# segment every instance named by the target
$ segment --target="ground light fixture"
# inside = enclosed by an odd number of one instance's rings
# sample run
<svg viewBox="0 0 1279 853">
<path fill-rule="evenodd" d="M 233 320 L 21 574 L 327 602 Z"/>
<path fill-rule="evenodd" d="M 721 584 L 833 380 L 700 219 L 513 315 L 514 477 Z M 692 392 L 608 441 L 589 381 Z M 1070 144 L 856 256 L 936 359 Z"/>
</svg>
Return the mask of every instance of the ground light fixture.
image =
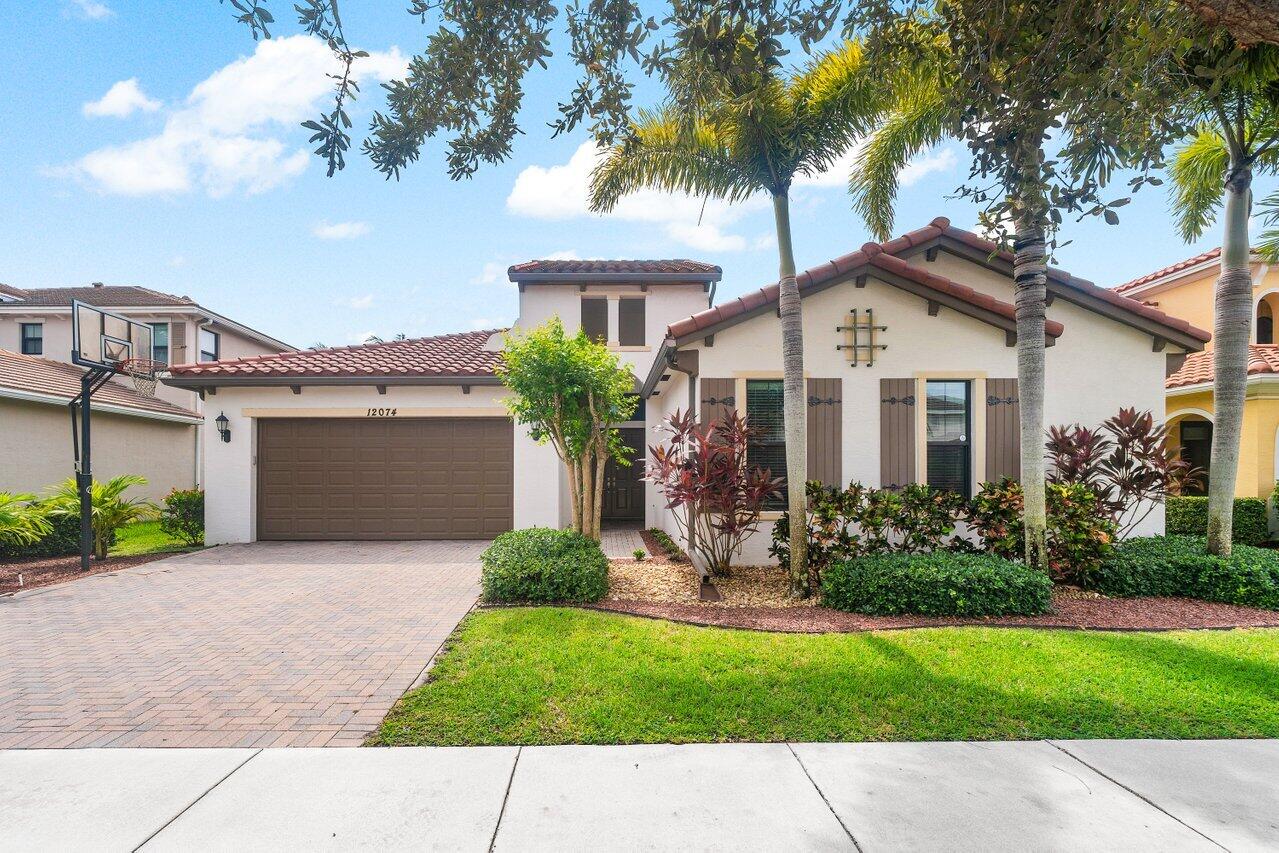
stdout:
<svg viewBox="0 0 1279 853">
<path fill-rule="evenodd" d="M 217 430 L 223 442 L 229 443 L 231 438 L 229 426 L 229 420 L 223 411 L 215 420 Z"/>
</svg>

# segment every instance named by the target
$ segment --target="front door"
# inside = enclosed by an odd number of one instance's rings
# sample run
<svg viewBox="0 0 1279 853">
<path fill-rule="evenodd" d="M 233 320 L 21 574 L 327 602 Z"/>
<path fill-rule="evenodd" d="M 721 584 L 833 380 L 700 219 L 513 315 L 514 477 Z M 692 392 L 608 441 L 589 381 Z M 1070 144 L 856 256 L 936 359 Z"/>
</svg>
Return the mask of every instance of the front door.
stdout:
<svg viewBox="0 0 1279 853">
<path fill-rule="evenodd" d="M 611 459 L 606 463 L 602 512 L 602 520 L 617 520 L 642 521 L 644 514 L 644 484 L 642 479 L 645 463 L 644 429 L 640 428 L 622 428 L 619 432 L 624 443 L 636 451 L 630 455 L 630 466 L 623 466 Z"/>
</svg>

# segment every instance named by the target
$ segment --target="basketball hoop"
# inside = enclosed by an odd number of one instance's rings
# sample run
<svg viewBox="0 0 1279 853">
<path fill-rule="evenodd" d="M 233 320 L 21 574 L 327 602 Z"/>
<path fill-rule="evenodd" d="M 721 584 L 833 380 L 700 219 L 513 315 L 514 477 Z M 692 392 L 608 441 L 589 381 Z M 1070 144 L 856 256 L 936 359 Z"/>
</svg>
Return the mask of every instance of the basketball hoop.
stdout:
<svg viewBox="0 0 1279 853">
<path fill-rule="evenodd" d="M 139 358 L 130 358 L 119 362 L 119 371 L 129 376 L 136 390 L 144 396 L 154 397 L 158 382 L 157 374 L 168 365 L 151 359 Z"/>
</svg>

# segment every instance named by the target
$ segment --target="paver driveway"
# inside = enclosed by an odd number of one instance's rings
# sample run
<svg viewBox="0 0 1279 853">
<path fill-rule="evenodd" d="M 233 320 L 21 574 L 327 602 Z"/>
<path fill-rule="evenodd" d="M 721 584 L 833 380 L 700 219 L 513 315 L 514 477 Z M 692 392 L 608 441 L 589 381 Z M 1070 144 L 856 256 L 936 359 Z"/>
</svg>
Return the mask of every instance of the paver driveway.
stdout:
<svg viewBox="0 0 1279 853">
<path fill-rule="evenodd" d="M 0 599 L 0 747 L 358 745 L 421 671 L 479 594 L 479 542 L 341 542 L 337 543 L 261 543 L 221 547 Z"/>
</svg>

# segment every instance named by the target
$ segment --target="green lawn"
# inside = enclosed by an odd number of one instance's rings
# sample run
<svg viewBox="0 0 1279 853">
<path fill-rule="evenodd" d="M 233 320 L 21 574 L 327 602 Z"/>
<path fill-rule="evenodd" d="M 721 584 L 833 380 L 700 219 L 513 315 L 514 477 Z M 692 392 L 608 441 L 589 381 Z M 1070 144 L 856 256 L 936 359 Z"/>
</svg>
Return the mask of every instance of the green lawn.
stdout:
<svg viewBox="0 0 1279 853">
<path fill-rule="evenodd" d="M 823 635 L 791 635 L 704 628 L 574 609 L 522 608 L 477 611 L 468 618 L 434 668 L 432 681 L 402 698 L 370 741 L 379 745 L 763 741 L 921 740 L 1137 737 L 1198 738 L 1279 736 L 1279 630 L 1124 633 L 958 628 Z"/>
<path fill-rule="evenodd" d="M 195 550 L 167 534 L 162 530 L 158 521 L 147 521 L 127 525 L 118 531 L 116 544 L 109 549 L 109 556 L 135 556 L 156 553 L 181 552 Z"/>
</svg>

